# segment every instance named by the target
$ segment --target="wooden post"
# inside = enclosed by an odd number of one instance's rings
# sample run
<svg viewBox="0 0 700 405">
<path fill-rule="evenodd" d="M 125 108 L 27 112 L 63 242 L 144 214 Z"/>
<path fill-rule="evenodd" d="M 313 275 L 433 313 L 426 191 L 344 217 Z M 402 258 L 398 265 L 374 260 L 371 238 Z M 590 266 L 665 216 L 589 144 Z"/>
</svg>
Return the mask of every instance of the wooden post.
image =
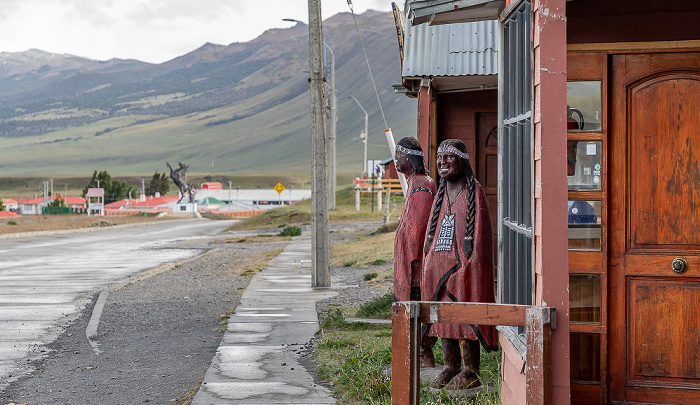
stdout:
<svg viewBox="0 0 700 405">
<path fill-rule="evenodd" d="M 358 189 L 356 189 L 355 202 L 355 207 L 357 212 L 361 211 L 360 210 L 360 190 Z"/>
<path fill-rule="evenodd" d="M 328 214 L 328 187 L 325 102 L 322 27 L 320 0 L 308 0 L 309 24 L 309 43 L 311 99 L 312 163 L 312 287 L 330 287 L 330 281 Z"/>
<path fill-rule="evenodd" d="M 418 352 L 420 325 L 418 321 L 418 306 L 416 302 L 398 302 L 393 304 L 392 333 L 392 405 L 419 405 L 419 394 L 420 384 Z"/>
<path fill-rule="evenodd" d="M 526 374 L 527 405 L 544 405 L 551 404 L 552 397 L 551 352 L 551 309 L 539 307 L 532 307 L 527 309 L 526 314 L 526 337 L 527 341 Z"/>
<path fill-rule="evenodd" d="M 556 326 L 556 313 L 554 308 L 507 304 L 479 303 L 456 303 L 405 301 L 393 303 L 392 332 L 392 405 L 418 404 L 420 385 L 418 351 L 420 323 L 464 323 L 482 325 L 526 326 L 527 340 L 526 377 L 527 395 L 523 403 L 527 405 L 550 405 L 552 400 L 551 330 Z"/>
<path fill-rule="evenodd" d="M 387 224 L 390 220 L 390 213 L 389 209 L 390 205 L 390 201 L 391 185 L 388 185 L 386 189 L 386 199 L 384 208 L 383 223 L 383 224 Z"/>
</svg>

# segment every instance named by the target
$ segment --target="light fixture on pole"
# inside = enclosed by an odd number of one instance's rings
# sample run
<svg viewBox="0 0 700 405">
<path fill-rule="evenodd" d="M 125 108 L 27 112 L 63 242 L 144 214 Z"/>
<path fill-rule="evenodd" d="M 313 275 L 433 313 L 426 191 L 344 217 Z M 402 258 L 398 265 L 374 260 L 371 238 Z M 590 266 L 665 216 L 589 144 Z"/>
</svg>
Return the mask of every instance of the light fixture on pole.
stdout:
<svg viewBox="0 0 700 405">
<path fill-rule="evenodd" d="M 362 177 L 366 177 L 367 155 L 367 151 L 368 129 L 368 114 L 366 110 L 362 106 L 358 100 L 353 96 L 347 96 L 354 100 L 357 105 L 361 108 L 365 116 L 364 137 L 363 135 L 364 149 L 362 166 Z"/>
</svg>

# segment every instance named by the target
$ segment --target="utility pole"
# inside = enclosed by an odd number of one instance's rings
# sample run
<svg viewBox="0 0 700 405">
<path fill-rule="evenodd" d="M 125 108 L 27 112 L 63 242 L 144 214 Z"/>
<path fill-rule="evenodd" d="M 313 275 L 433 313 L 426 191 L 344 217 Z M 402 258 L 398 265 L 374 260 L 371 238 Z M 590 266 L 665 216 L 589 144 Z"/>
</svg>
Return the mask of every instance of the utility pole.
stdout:
<svg viewBox="0 0 700 405">
<path fill-rule="evenodd" d="M 328 205 L 330 210 L 336 209 L 336 170 L 337 166 L 336 157 L 336 136 L 337 114 L 337 104 L 335 82 L 335 68 L 334 53 L 332 49 L 328 44 L 324 42 L 325 46 L 330 51 L 330 89 L 329 93 L 330 99 L 330 121 L 328 138 L 329 144 L 329 200 Z"/>
<path fill-rule="evenodd" d="M 310 73 L 312 152 L 312 287 L 330 287 L 328 215 L 328 182 L 325 110 L 325 100 L 322 27 L 321 10 L 321 0 L 308 0 L 309 24 L 309 51 Z"/>
</svg>

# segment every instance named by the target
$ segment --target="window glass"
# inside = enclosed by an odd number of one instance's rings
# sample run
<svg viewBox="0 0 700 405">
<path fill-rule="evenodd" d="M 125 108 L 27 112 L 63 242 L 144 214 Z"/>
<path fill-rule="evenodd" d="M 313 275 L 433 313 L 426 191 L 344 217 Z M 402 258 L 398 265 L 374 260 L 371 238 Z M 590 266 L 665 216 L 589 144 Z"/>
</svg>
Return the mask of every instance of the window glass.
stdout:
<svg viewBox="0 0 700 405">
<path fill-rule="evenodd" d="M 572 381 L 593 382 L 600 382 L 600 354 L 601 338 L 600 334 L 592 333 L 580 333 L 572 332 L 570 335 L 570 376 Z"/>
<path fill-rule="evenodd" d="M 601 81 L 579 81 L 577 82 L 567 82 L 567 129 L 570 131 L 601 131 Z"/>
<path fill-rule="evenodd" d="M 601 164 L 602 144 L 600 141 L 571 141 L 570 139 L 567 143 L 567 177 L 569 189 L 576 190 L 600 190 L 602 181 L 602 168 Z"/>
<path fill-rule="evenodd" d="M 568 201 L 568 228 L 569 250 L 586 251 L 601 251 L 601 201 L 576 201 Z"/>
<path fill-rule="evenodd" d="M 570 274 L 570 292 L 569 296 L 570 302 L 570 320 L 573 322 L 601 322 L 601 288 L 600 275 L 594 274 Z"/>
</svg>

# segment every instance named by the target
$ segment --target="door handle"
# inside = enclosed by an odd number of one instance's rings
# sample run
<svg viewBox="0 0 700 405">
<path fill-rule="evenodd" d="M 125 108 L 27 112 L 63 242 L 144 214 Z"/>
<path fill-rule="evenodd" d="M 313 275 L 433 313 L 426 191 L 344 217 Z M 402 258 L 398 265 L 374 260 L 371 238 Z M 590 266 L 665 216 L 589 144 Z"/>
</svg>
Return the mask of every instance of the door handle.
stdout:
<svg viewBox="0 0 700 405">
<path fill-rule="evenodd" d="M 682 258 L 674 258 L 671 264 L 671 267 L 672 271 L 678 274 L 682 274 L 686 272 L 688 268 L 688 266 L 687 261 Z"/>
</svg>

